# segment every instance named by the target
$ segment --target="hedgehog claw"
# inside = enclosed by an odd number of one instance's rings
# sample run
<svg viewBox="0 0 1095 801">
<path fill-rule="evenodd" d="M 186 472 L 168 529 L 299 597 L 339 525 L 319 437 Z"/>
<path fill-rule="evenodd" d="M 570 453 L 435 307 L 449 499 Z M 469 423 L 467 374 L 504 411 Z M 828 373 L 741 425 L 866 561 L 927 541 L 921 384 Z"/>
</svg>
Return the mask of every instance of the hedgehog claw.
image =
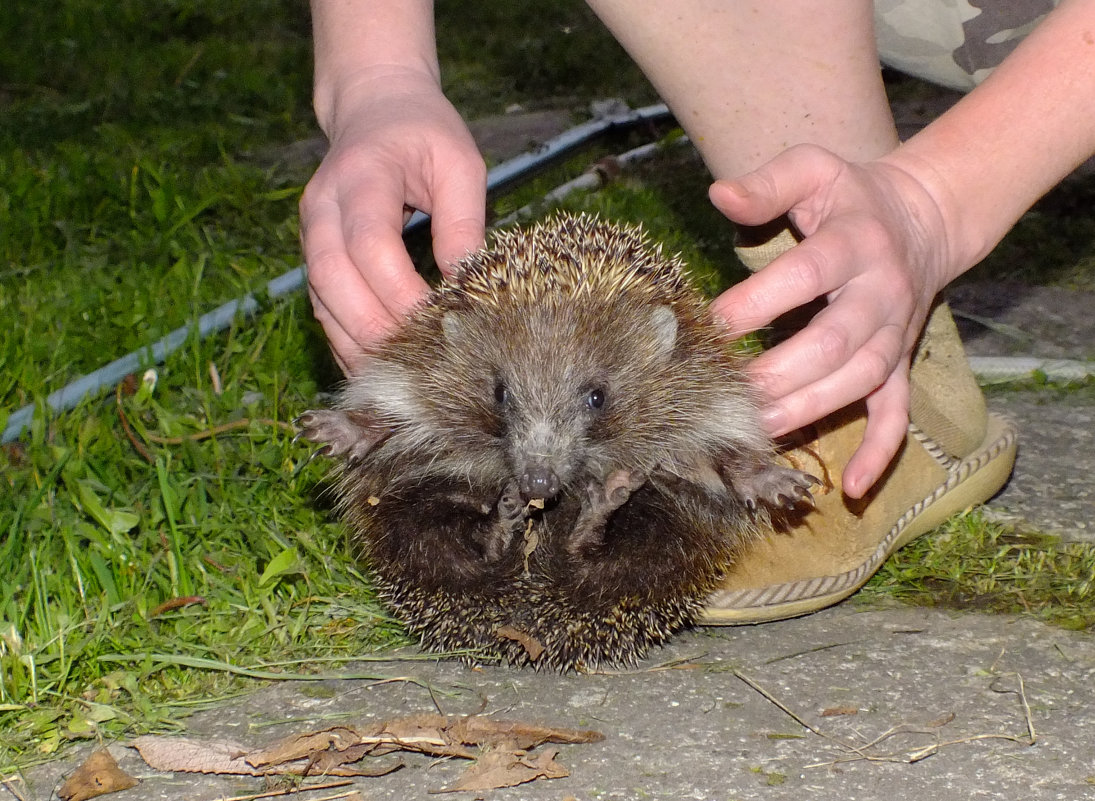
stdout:
<svg viewBox="0 0 1095 801">
<path fill-rule="evenodd" d="M 820 485 L 820 481 L 807 473 L 772 463 L 765 463 L 756 465 L 742 471 L 734 476 L 734 483 L 741 496 L 748 511 L 755 514 L 762 503 L 770 507 L 791 512 L 804 503 L 813 506 L 814 500 L 809 488 L 815 484 Z"/>
<path fill-rule="evenodd" d="M 647 481 L 643 475 L 630 471 L 621 469 L 612 472 L 605 479 L 603 484 L 595 480 L 589 482 L 586 488 L 586 498 L 580 515 L 567 543 L 567 550 L 571 553 L 577 553 L 603 541 L 605 527 L 611 514 L 625 504 L 634 492 Z"/>
<path fill-rule="evenodd" d="M 322 456 L 326 457 L 331 455 L 329 445 L 325 445 L 312 451 L 307 458 L 307 463 L 311 463 L 318 457 Z"/>
<path fill-rule="evenodd" d="M 526 505 L 522 498 L 517 486 L 516 482 L 510 482 L 502 492 L 497 505 L 499 516 L 499 522 L 502 528 L 511 533 L 519 529 L 525 516 L 524 511 Z"/>
<path fill-rule="evenodd" d="M 376 424 L 371 415 L 363 411 L 309 410 L 297 417 L 294 423 L 302 427 L 294 439 L 303 437 L 311 442 L 324 445 L 315 454 L 326 456 L 344 456 L 351 463 L 360 461 L 375 447 L 393 433 L 391 428 Z"/>
</svg>

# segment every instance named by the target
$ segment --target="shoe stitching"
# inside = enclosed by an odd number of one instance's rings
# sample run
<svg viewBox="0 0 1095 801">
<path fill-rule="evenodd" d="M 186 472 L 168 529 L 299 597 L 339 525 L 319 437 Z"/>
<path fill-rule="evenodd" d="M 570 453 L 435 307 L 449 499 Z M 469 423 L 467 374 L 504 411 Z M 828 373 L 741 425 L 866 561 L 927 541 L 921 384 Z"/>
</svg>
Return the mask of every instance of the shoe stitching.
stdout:
<svg viewBox="0 0 1095 801">
<path fill-rule="evenodd" d="M 870 558 L 854 569 L 835 576 L 814 577 L 777 585 L 726 592 L 717 592 L 708 599 L 707 607 L 739 610 L 756 609 L 801 601 L 854 589 L 866 581 L 893 551 L 893 545 L 912 521 L 952 490 L 982 469 L 1015 443 L 1018 431 L 1009 423 L 1000 437 L 973 459 L 953 464 L 948 473 L 947 479 L 924 498 L 905 511 L 883 539 Z M 910 433 L 932 453 L 929 443 L 941 452 L 937 444 L 910 424 Z"/>
<path fill-rule="evenodd" d="M 945 469 L 948 473 L 952 471 L 960 464 L 960 460 L 951 456 L 934 440 L 911 421 L 908 426 L 909 433 L 939 465 Z"/>
</svg>

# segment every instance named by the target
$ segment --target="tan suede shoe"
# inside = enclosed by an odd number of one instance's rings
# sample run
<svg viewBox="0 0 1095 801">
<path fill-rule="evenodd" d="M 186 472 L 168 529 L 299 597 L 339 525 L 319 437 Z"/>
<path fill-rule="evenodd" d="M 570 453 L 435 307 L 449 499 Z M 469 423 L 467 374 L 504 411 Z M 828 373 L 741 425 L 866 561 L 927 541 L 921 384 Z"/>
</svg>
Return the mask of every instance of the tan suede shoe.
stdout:
<svg viewBox="0 0 1095 801">
<path fill-rule="evenodd" d="M 814 428 L 814 437 L 789 453 L 792 465 L 825 478 L 832 485 L 814 493 L 817 505 L 797 526 L 785 532 L 775 531 L 759 541 L 734 566 L 719 590 L 711 595 L 698 623 L 709 625 L 730 625 L 774 620 L 816 611 L 846 598 L 863 585 L 895 550 L 945 521 L 949 517 L 993 496 L 1010 476 L 1016 453 L 1017 431 L 1008 421 L 989 414 L 985 441 L 964 459 L 954 460 L 939 445 L 912 424 L 901 452 L 870 494 L 857 502 L 839 491 L 839 471 L 861 439 L 865 418 L 860 404 L 830 416 Z"/>
<path fill-rule="evenodd" d="M 699 624 L 728 625 L 761 622 L 809 613 L 843 600 L 864 584 L 892 552 L 960 512 L 993 496 L 1010 476 L 1016 456 L 1017 431 L 1009 421 L 986 412 L 983 396 L 970 370 L 947 305 L 938 302 L 930 317 L 915 354 L 911 374 L 910 428 L 904 443 L 888 470 L 863 500 L 848 499 L 840 490 L 842 470 L 861 440 L 867 416 L 862 401 L 831 415 L 801 433 L 786 455 L 790 465 L 821 478 L 824 486 L 814 492 L 816 508 L 786 531 L 774 531 L 760 540 L 736 562 L 720 588 L 710 596 Z M 795 243 L 786 230 L 774 240 L 738 253 L 749 267 L 759 267 Z"/>
</svg>

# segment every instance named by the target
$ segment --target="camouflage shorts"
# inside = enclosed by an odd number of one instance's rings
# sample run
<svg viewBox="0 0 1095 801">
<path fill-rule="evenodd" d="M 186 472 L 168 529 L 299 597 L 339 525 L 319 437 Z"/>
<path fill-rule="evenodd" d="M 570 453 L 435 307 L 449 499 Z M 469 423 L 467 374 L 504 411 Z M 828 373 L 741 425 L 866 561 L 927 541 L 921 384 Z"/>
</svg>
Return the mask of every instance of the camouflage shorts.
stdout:
<svg viewBox="0 0 1095 801">
<path fill-rule="evenodd" d="M 967 91 L 980 83 L 1057 4 L 1058 0 L 875 0 L 875 20 L 880 58 L 885 65 L 938 84 Z"/>
</svg>

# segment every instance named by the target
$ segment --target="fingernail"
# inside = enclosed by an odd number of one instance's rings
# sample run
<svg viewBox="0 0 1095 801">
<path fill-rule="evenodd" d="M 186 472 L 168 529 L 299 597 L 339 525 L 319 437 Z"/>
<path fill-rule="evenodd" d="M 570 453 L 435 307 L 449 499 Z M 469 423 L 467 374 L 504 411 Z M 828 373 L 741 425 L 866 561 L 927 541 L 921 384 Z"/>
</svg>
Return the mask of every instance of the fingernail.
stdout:
<svg viewBox="0 0 1095 801">
<path fill-rule="evenodd" d="M 786 415 L 784 411 L 778 407 L 774 406 L 768 406 L 762 408 L 759 413 L 760 422 L 762 427 L 771 436 L 777 436 L 785 432 L 783 427 L 786 419 Z"/>
<path fill-rule="evenodd" d="M 844 493 L 850 497 L 856 499 L 860 499 L 868 492 L 877 478 L 868 474 L 854 474 L 850 476 L 844 475 L 841 482 Z"/>
<path fill-rule="evenodd" d="M 751 193 L 745 185 L 737 181 L 728 180 L 722 182 L 722 185 L 728 189 L 732 193 L 742 198 L 749 197 Z"/>
</svg>

